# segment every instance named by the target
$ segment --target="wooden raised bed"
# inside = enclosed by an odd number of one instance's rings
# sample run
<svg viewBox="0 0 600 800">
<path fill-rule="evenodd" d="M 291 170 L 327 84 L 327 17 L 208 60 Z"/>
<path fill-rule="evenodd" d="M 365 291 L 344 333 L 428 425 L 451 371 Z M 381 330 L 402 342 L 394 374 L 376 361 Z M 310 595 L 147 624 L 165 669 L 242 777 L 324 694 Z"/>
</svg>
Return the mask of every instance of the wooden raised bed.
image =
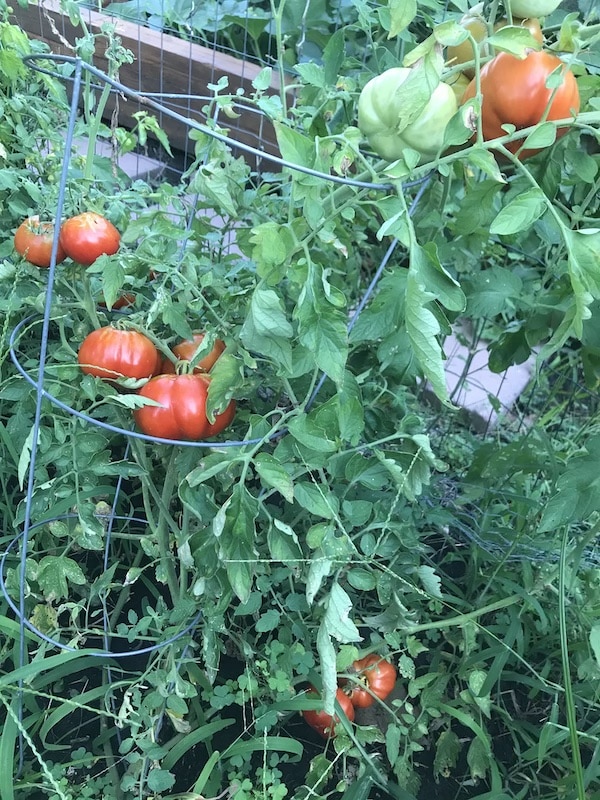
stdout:
<svg viewBox="0 0 600 800">
<path fill-rule="evenodd" d="M 159 93 L 163 96 L 153 99 L 187 117 L 196 121 L 205 122 L 201 108 L 206 102 L 186 95 L 208 96 L 213 93 L 206 87 L 226 75 L 228 79 L 228 93 L 234 93 L 241 87 L 247 94 L 252 90 L 251 83 L 261 70 L 260 66 L 136 23 L 81 8 L 81 14 L 91 33 L 98 34 L 105 23 L 113 24 L 123 46 L 133 52 L 135 61 L 120 68 L 119 79 L 126 87 L 140 93 Z M 61 11 L 59 0 L 44 0 L 23 8 L 14 3 L 14 19 L 29 36 L 46 42 L 53 53 L 73 56 L 73 43 L 82 36 L 82 29 L 71 24 L 68 16 Z M 220 124 L 229 128 L 231 138 L 270 153 L 277 153 L 274 130 L 269 122 L 261 115 L 248 110 L 236 119 L 220 118 Z M 157 114 L 162 129 L 167 133 L 172 147 L 185 151 L 193 149 L 188 137 L 189 127 L 163 114 Z M 118 105 L 118 125 L 131 128 L 133 122 L 132 113 L 149 108 L 142 103 L 120 98 Z M 104 72 L 107 68 L 107 62 L 100 52 L 102 48 L 100 43 L 93 65 Z M 114 106 L 114 100 L 107 105 L 106 120 L 110 119 Z M 271 89 L 278 90 L 278 77 L 274 71 Z M 181 95 L 176 98 L 167 95 Z"/>
</svg>

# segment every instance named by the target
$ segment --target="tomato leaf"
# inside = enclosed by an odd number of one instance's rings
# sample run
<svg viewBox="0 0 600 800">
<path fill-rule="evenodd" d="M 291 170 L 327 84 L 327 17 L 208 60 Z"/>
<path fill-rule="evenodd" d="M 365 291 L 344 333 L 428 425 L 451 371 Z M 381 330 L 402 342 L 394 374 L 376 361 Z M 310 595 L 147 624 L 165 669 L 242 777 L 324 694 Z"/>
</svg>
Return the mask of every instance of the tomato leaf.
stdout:
<svg viewBox="0 0 600 800">
<path fill-rule="evenodd" d="M 263 484 L 268 488 L 275 488 L 290 504 L 294 499 L 294 487 L 292 479 L 290 475 L 283 465 L 274 457 L 267 453 L 259 453 L 254 460 L 254 466 Z"/>
<path fill-rule="evenodd" d="M 524 58 L 529 50 L 540 50 L 542 46 L 539 42 L 526 27 L 519 25 L 514 25 L 510 26 L 506 25 L 488 38 L 489 43 L 497 50 L 510 53 L 520 58 Z"/>
<path fill-rule="evenodd" d="M 42 557 L 39 563 L 37 573 L 37 580 L 47 602 L 69 597 L 69 583 L 83 585 L 87 583 L 87 579 L 80 566 L 72 559 L 65 556 L 49 556 Z"/>
<path fill-rule="evenodd" d="M 417 4 L 416 0 L 389 0 L 387 8 L 382 8 L 380 15 L 383 27 L 388 30 L 388 34 L 387 38 L 391 39 L 397 36 L 405 30 L 415 17 L 417 13 Z M 384 19 L 384 11 L 389 12 L 389 20 Z M 385 17 L 388 17 L 386 12 Z"/>
<path fill-rule="evenodd" d="M 490 226 L 490 233 L 497 235 L 511 235 L 530 228 L 536 220 L 540 218 L 546 209 L 546 197 L 538 188 L 533 188 L 521 193 L 507 204 L 498 214 Z"/>
<path fill-rule="evenodd" d="M 252 295 L 248 315 L 240 332 L 240 338 L 245 347 L 250 351 L 256 352 L 274 361 L 284 372 L 289 374 L 292 370 L 292 351 L 291 340 L 293 333 L 293 328 L 286 316 L 282 300 L 273 289 L 258 286 Z"/>
<path fill-rule="evenodd" d="M 524 149 L 532 149 L 550 147 L 555 141 L 557 128 L 556 124 L 550 121 L 546 121 L 537 125 L 535 129 L 527 136 L 523 145 Z"/>
<path fill-rule="evenodd" d="M 318 367 L 324 372 L 337 384 L 342 383 L 348 350 L 346 317 L 339 306 L 337 293 L 332 293 L 327 280 L 320 266 L 311 262 L 308 266 L 308 273 L 293 314 L 298 323 L 298 341 L 312 353 Z"/>
<path fill-rule="evenodd" d="M 451 730 L 445 730 L 439 736 L 436 743 L 436 750 L 433 767 L 434 771 L 434 775 L 446 778 L 450 777 L 452 770 L 456 767 L 461 747 L 461 743 L 457 735 Z"/>
<path fill-rule="evenodd" d="M 232 589 L 241 602 L 246 602 L 250 595 L 256 562 L 256 553 L 254 542 L 256 534 L 255 521 L 258 514 L 258 502 L 248 491 L 243 484 L 236 484 L 232 494 L 218 511 L 213 522 L 213 532 L 219 540 L 219 557 L 225 565 L 230 584 Z"/>
<path fill-rule="evenodd" d="M 569 257 L 568 266 L 576 304 L 576 314 L 572 324 L 576 337 L 581 338 L 583 331 L 582 322 L 590 316 L 589 306 L 594 298 L 600 298 L 600 229 L 586 229 L 574 231 L 565 228 L 564 233 L 569 249 Z"/>
<path fill-rule="evenodd" d="M 446 405 L 451 405 L 446 384 L 442 349 L 437 337 L 441 332 L 441 327 L 437 317 L 428 306 L 437 299 L 449 309 L 458 311 L 464 309 L 465 299 L 460 287 L 443 268 L 431 250 L 427 251 L 415 242 L 411 247 L 405 302 L 406 328 L 414 353 L 426 378 L 430 383 L 437 397 Z"/>
</svg>

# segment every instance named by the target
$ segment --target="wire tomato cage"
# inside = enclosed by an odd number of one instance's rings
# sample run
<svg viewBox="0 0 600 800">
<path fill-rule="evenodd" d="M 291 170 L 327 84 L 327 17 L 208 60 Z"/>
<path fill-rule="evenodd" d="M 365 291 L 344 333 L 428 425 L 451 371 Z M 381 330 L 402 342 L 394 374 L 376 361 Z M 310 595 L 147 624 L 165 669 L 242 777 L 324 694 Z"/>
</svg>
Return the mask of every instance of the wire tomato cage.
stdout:
<svg viewBox="0 0 600 800">
<path fill-rule="evenodd" d="M 35 391 L 35 409 L 28 477 L 21 532 L 12 539 L 0 560 L 0 589 L 20 623 L 21 663 L 25 662 L 25 630 L 29 631 L 47 644 L 63 650 L 72 651 L 76 649 L 73 645 L 63 642 L 37 627 L 27 616 L 26 564 L 30 536 L 55 520 L 34 521 L 32 504 L 35 488 L 36 458 L 40 433 L 43 401 L 47 401 L 81 421 L 84 425 L 95 426 L 110 433 L 157 444 L 204 449 L 241 448 L 261 444 L 265 438 L 252 438 L 218 441 L 194 441 L 163 439 L 97 419 L 63 401 L 47 388 L 47 367 L 49 333 L 52 320 L 52 303 L 60 225 L 56 225 L 48 272 L 48 285 L 41 317 L 29 316 L 21 320 L 11 332 L 9 343 L 10 356 L 16 369 Z M 72 84 L 68 120 L 64 138 L 64 154 L 57 193 L 55 219 L 61 220 L 69 184 L 69 164 L 84 79 L 88 77 L 95 81 L 94 89 L 107 87 L 118 96 L 141 102 L 144 106 L 215 139 L 252 157 L 257 163 L 265 161 L 276 168 L 297 171 L 328 182 L 381 192 L 398 188 L 388 183 L 362 180 L 318 171 L 235 139 L 200 122 L 189 118 L 161 102 L 160 95 L 148 96 L 135 91 L 78 57 L 45 53 L 27 55 L 23 61 L 34 70 Z M 121 659 L 136 655 L 152 653 L 192 634 L 202 615 L 201 609 L 175 633 L 155 643 L 122 651 L 111 647 L 112 634 L 104 603 L 100 627 L 103 645 L 85 652 L 94 656 Z M 398 245 L 398 240 L 393 238 L 348 323 L 349 333 L 367 304 Z M 34 374 L 22 363 L 19 344 L 24 331 L 40 327 L 39 361 Z M 104 554 L 104 567 L 108 568 L 115 523 L 126 523 L 127 519 L 117 514 L 117 502 L 122 483 L 120 478 L 112 508 L 106 520 L 106 540 Z M 408 213 L 412 216 L 431 178 L 430 172 L 419 179 L 405 183 L 404 188 L 416 188 Z M 15 556 L 19 550 L 18 597 L 14 599 L 8 586 L 6 574 L 9 560 Z M 322 373 L 306 405 L 307 411 L 317 401 L 319 393 L 328 376 Z M 72 74 L 67 76 L 58 69 L 60 65 L 70 67 Z M 139 517 L 129 521 L 142 526 L 148 522 Z M 180 259 L 184 257 L 186 244 L 185 240 L 181 246 Z M 196 209 L 193 203 L 188 220 L 189 225 Z M 285 430 L 274 433 L 273 438 L 285 435 Z M 251 113 L 263 114 L 260 110 L 248 107 Z"/>
</svg>

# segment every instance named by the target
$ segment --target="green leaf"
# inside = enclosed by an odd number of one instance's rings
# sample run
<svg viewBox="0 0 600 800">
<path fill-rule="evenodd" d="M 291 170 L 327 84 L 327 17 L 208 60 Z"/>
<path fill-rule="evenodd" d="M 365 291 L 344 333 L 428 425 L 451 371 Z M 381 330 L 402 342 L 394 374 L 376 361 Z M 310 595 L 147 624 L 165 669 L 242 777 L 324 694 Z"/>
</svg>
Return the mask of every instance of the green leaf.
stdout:
<svg viewBox="0 0 600 800">
<path fill-rule="evenodd" d="M 435 571 L 435 568 L 428 565 L 420 565 L 417 569 L 417 573 L 425 590 L 430 596 L 438 599 L 442 599 L 441 584 L 441 580 Z"/>
<path fill-rule="evenodd" d="M 173 787 L 176 779 L 174 775 L 167 770 L 155 768 L 152 768 L 148 773 L 146 780 L 148 788 L 152 791 L 158 793 L 163 792 Z"/>
<path fill-rule="evenodd" d="M 337 670 L 335 649 L 325 619 L 323 619 L 317 632 L 317 650 L 319 657 L 321 672 L 323 707 L 326 713 L 333 715 L 335 706 L 335 698 L 337 690 Z"/>
<path fill-rule="evenodd" d="M 438 738 L 436 744 L 436 749 L 433 768 L 434 774 L 437 777 L 447 778 L 451 776 L 452 770 L 456 767 L 461 748 L 461 743 L 458 737 L 451 729 L 442 732 Z"/>
<path fill-rule="evenodd" d="M 87 578 L 78 564 L 71 558 L 64 556 L 44 556 L 38 564 L 37 581 L 47 602 L 52 602 L 56 600 L 69 597 L 69 583 L 83 585 L 87 583 Z"/>
<path fill-rule="evenodd" d="M 318 367 L 330 377 L 336 384 L 340 384 L 343 379 L 348 350 L 346 317 L 339 305 L 338 297 L 330 286 L 321 267 L 311 262 L 308 266 L 308 273 L 293 314 L 298 323 L 298 341 L 311 352 Z"/>
<path fill-rule="evenodd" d="M 268 453 L 259 453 L 256 457 L 254 461 L 255 468 L 261 480 L 266 487 L 275 488 L 290 504 L 294 499 L 294 488 L 292 479 L 287 471 L 278 460 Z"/>
<path fill-rule="evenodd" d="M 262 633 L 274 630 L 279 626 L 281 619 L 281 612 L 275 609 L 269 609 L 259 617 L 255 624 L 256 631 Z"/>
<path fill-rule="evenodd" d="M 600 461 L 600 435 L 595 435 L 588 440 L 583 453 L 572 456 L 567 462 L 562 473 L 558 478 L 556 484 L 556 493 L 550 497 L 545 505 L 538 531 L 543 532 L 554 531 L 560 526 L 586 520 L 591 514 L 600 510 L 600 475 L 597 466 Z"/>
<path fill-rule="evenodd" d="M 327 432 L 314 421 L 312 416 L 301 414 L 290 421 L 288 425 L 288 430 L 292 437 L 301 444 L 308 448 L 326 453 L 335 452 L 337 448 L 337 444 L 328 438 Z"/>
<path fill-rule="evenodd" d="M 356 378 L 349 371 L 345 371 L 336 396 L 336 400 L 338 412 L 338 423 L 342 440 L 352 445 L 357 445 L 365 428 L 364 411 L 360 388 Z"/>
<path fill-rule="evenodd" d="M 524 58 L 527 50 L 541 50 L 541 45 L 526 27 L 519 25 L 507 25 L 492 34 L 488 39 L 490 45 L 496 49 L 510 53 L 520 58 Z"/>
<path fill-rule="evenodd" d="M 490 268 L 474 274 L 468 277 L 467 306 L 468 314 L 474 318 L 490 318 L 513 309 L 515 302 L 522 296 L 523 282 L 521 278 L 515 271 L 494 265 Z"/>
<path fill-rule="evenodd" d="M 293 333 L 293 328 L 285 314 L 283 301 L 273 289 L 258 286 L 252 295 L 248 315 L 240 332 L 240 339 L 246 348 L 271 359 L 287 373 L 292 371 L 292 351 L 291 340 Z"/>
<path fill-rule="evenodd" d="M 563 229 L 569 249 L 569 271 L 576 304 L 576 312 L 573 322 L 573 329 L 576 336 L 581 339 L 583 332 L 583 321 L 591 316 L 589 306 L 594 298 L 600 298 L 600 229 L 585 229 L 577 231 Z"/>
<path fill-rule="evenodd" d="M 281 225 L 273 220 L 256 226 L 252 230 L 249 242 L 253 245 L 252 252 L 252 257 L 256 262 L 259 276 L 271 283 L 275 283 L 284 278 L 286 261 L 295 248 L 293 233 L 287 225 Z"/>
<path fill-rule="evenodd" d="M 213 533 L 219 540 L 219 557 L 224 563 L 232 590 L 241 602 L 246 602 L 250 595 L 256 563 L 256 552 L 254 544 L 256 535 L 255 522 L 258 512 L 258 502 L 248 491 L 243 484 L 236 484 L 232 494 L 218 511 L 213 522 Z"/>
<path fill-rule="evenodd" d="M 514 199 L 509 202 L 498 214 L 490 226 L 490 233 L 497 235 L 508 235 L 530 229 L 534 222 L 542 216 L 546 209 L 547 200 L 542 191 L 537 188 L 533 188 L 527 191 L 522 192 Z"/>
<path fill-rule="evenodd" d="M 362 638 L 356 626 L 349 616 L 353 606 L 349 596 L 339 583 L 335 582 L 332 586 L 326 602 L 326 611 L 324 620 L 328 633 L 337 640 L 342 643 L 346 643 L 362 641 Z"/>
<path fill-rule="evenodd" d="M 337 497 L 330 492 L 329 487 L 320 484 L 316 484 L 308 482 L 297 482 L 295 488 L 295 499 L 298 504 L 309 511 L 314 515 L 326 519 L 336 519 L 339 513 L 339 502 Z"/>
<path fill-rule="evenodd" d="M 267 532 L 267 542 L 270 554 L 273 559 L 284 563 L 291 567 L 303 560 L 303 554 L 296 534 L 292 528 L 284 522 L 274 519 Z"/>
<path fill-rule="evenodd" d="M 388 29 L 388 39 L 394 38 L 404 31 L 417 15 L 417 4 L 416 0 L 389 0 L 388 7 L 390 15 L 390 23 Z"/>
<path fill-rule="evenodd" d="M 461 201 L 460 209 L 456 215 L 453 230 L 456 235 L 460 234 L 467 235 L 480 231 L 484 232 L 487 236 L 491 222 L 497 214 L 497 198 L 502 187 L 500 183 L 495 180 L 485 180 L 470 187 Z"/>
<path fill-rule="evenodd" d="M 491 754 L 490 749 L 480 738 L 476 737 L 470 743 L 467 753 L 467 762 L 469 766 L 472 781 L 485 780 L 490 767 Z"/>
<path fill-rule="evenodd" d="M 278 145 L 283 159 L 288 162 L 300 166 L 312 168 L 315 163 L 315 145 L 313 140 L 294 129 L 277 121 L 273 122 Z"/>
<path fill-rule="evenodd" d="M 590 646 L 595 658 L 598 665 L 600 668 L 600 623 L 596 623 L 590 630 L 589 638 Z"/>
<path fill-rule="evenodd" d="M 345 55 L 345 36 L 343 27 L 340 26 L 329 38 L 323 52 L 323 61 L 325 80 L 326 86 L 335 86 L 339 79 Z"/>
<path fill-rule="evenodd" d="M 439 263 L 435 246 L 422 247 L 413 240 L 410 251 L 410 259 L 405 302 L 406 328 L 413 350 L 421 368 L 437 397 L 445 404 L 450 405 L 443 363 L 443 352 L 437 337 L 442 332 L 437 316 L 430 310 L 429 305 L 436 300 L 452 311 L 463 311 L 466 301 L 460 286 Z"/>
<path fill-rule="evenodd" d="M 557 127 L 555 123 L 548 121 L 543 123 L 539 123 L 531 134 L 529 134 L 525 140 L 523 147 L 526 149 L 532 149 L 549 147 L 555 142 L 556 138 Z"/>
<path fill-rule="evenodd" d="M 327 86 L 324 70 L 322 66 L 313 62 L 303 62 L 295 65 L 294 69 L 301 77 L 304 83 L 323 89 Z"/>
<path fill-rule="evenodd" d="M 252 81 L 252 85 L 254 89 L 258 92 L 266 91 L 270 87 L 272 79 L 272 72 L 273 72 L 271 67 L 264 67 Z"/>
<path fill-rule="evenodd" d="M 501 173 L 496 159 L 490 151 L 481 147 L 473 147 L 467 151 L 467 159 L 472 165 L 486 174 L 496 183 L 506 183 L 506 180 Z M 468 201 L 473 190 L 479 189 L 481 185 L 478 185 L 470 187 L 465 199 Z M 486 187 L 486 194 L 490 188 Z"/>
</svg>

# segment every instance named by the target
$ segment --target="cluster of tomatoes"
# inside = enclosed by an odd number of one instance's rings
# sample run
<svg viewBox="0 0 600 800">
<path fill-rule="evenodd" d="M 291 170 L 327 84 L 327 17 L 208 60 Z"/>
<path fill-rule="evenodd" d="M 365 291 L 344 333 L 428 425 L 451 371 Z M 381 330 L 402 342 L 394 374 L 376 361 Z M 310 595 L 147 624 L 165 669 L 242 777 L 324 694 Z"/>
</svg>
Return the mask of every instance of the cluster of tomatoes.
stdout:
<svg viewBox="0 0 600 800">
<path fill-rule="evenodd" d="M 141 431 L 150 436 L 172 440 L 200 441 L 215 436 L 231 424 L 236 410 L 235 400 L 231 400 L 223 412 L 215 415 L 211 422 L 207 410 L 210 370 L 225 348 L 224 342 L 217 339 L 208 354 L 198 361 L 191 371 L 178 373 L 174 361 L 162 355 L 153 342 L 144 334 L 138 331 L 111 326 L 95 329 L 83 341 L 78 352 L 78 362 L 83 373 L 109 381 L 127 378 L 134 380 L 148 379 L 137 394 L 151 402 L 133 411 L 135 422 Z M 189 340 L 183 340 L 172 348 L 174 358 L 189 367 L 203 343 L 206 334 L 198 332 Z"/>
<path fill-rule="evenodd" d="M 370 654 L 353 662 L 352 667 L 353 678 L 341 680 L 336 693 L 336 699 L 349 722 L 354 722 L 356 708 L 367 708 L 373 705 L 377 699 L 385 700 L 395 687 L 397 674 L 395 668 L 391 662 L 376 654 Z M 340 721 L 339 716 L 329 714 L 322 710 L 307 710 L 302 712 L 306 722 L 324 738 L 335 736 L 335 727 Z M 318 694 L 312 686 L 306 696 L 311 697 Z"/>
<path fill-rule="evenodd" d="M 197 358 L 204 344 L 205 334 L 200 332 L 172 347 L 172 358 L 163 356 L 152 340 L 143 332 L 110 325 L 93 330 L 83 341 L 78 352 L 78 362 L 83 373 L 113 382 L 126 379 L 147 381 L 136 393 L 150 402 L 134 411 L 134 418 L 140 430 L 150 436 L 172 440 L 199 441 L 215 436 L 232 423 L 237 405 L 232 399 L 223 412 L 210 419 L 207 408 L 211 369 L 225 348 L 225 343 L 217 338 L 207 354 Z M 56 256 L 57 265 L 68 258 L 84 266 L 91 266 L 101 254 L 114 255 L 120 247 L 120 233 L 111 222 L 96 212 L 87 211 L 68 219 L 61 225 Z M 50 266 L 55 230 L 54 223 L 33 216 L 26 219 L 17 229 L 14 240 L 15 249 L 24 259 L 41 268 Z M 134 298 L 126 293 L 112 307 L 118 308 L 132 303 Z M 176 362 L 181 363 L 181 372 L 177 371 Z"/>
<path fill-rule="evenodd" d="M 484 63 L 479 76 L 481 130 L 484 141 L 491 141 L 507 135 L 506 125 L 514 126 L 517 131 L 531 128 L 543 121 L 569 120 L 579 113 L 580 99 L 577 82 L 571 70 L 555 53 L 534 48 L 543 46 L 544 39 L 538 16 L 548 14 L 559 5 L 560 0 L 511 0 L 512 25 L 529 31 L 531 46 L 523 46 L 518 56 L 502 51 L 490 59 L 487 47 L 488 23 L 482 15 L 483 3 L 473 8 L 461 19 L 461 25 L 472 37 L 446 49 L 446 63 L 453 77 L 447 82 L 439 82 L 422 112 L 414 119 L 411 94 L 407 88 L 414 70 L 407 67 L 394 67 L 371 79 L 363 88 L 358 102 L 358 126 L 376 154 L 389 161 L 401 159 L 407 147 L 419 154 L 421 164 L 434 161 L 443 150 L 446 127 L 461 106 L 475 99 L 479 92 L 474 66 L 476 46 Z M 522 160 L 540 151 L 536 148 L 523 149 L 524 137 L 505 143 L 506 148 Z M 501 19 L 493 25 L 495 33 L 508 25 L 508 19 Z M 567 126 L 556 129 L 557 138 L 568 132 Z M 560 77 L 560 82 L 548 78 L 556 72 Z"/>
<path fill-rule="evenodd" d="M 120 234 L 116 227 L 102 215 L 92 211 L 86 211 L 68 219 L 61 225 L 56 256 L 56 264 L 62 263 L 67 257 L 84 266 L 90 266 L 101 254 L 112 255 L 120 248 Z M 41 268 L 50 267 L 55 228 L 54 222 L 48 221 L 40 221 L 39 216 L 35 215 L 24 220 L 17 230 L 14 239 L 15 250 L 29 262 Z"/>
</svg>

